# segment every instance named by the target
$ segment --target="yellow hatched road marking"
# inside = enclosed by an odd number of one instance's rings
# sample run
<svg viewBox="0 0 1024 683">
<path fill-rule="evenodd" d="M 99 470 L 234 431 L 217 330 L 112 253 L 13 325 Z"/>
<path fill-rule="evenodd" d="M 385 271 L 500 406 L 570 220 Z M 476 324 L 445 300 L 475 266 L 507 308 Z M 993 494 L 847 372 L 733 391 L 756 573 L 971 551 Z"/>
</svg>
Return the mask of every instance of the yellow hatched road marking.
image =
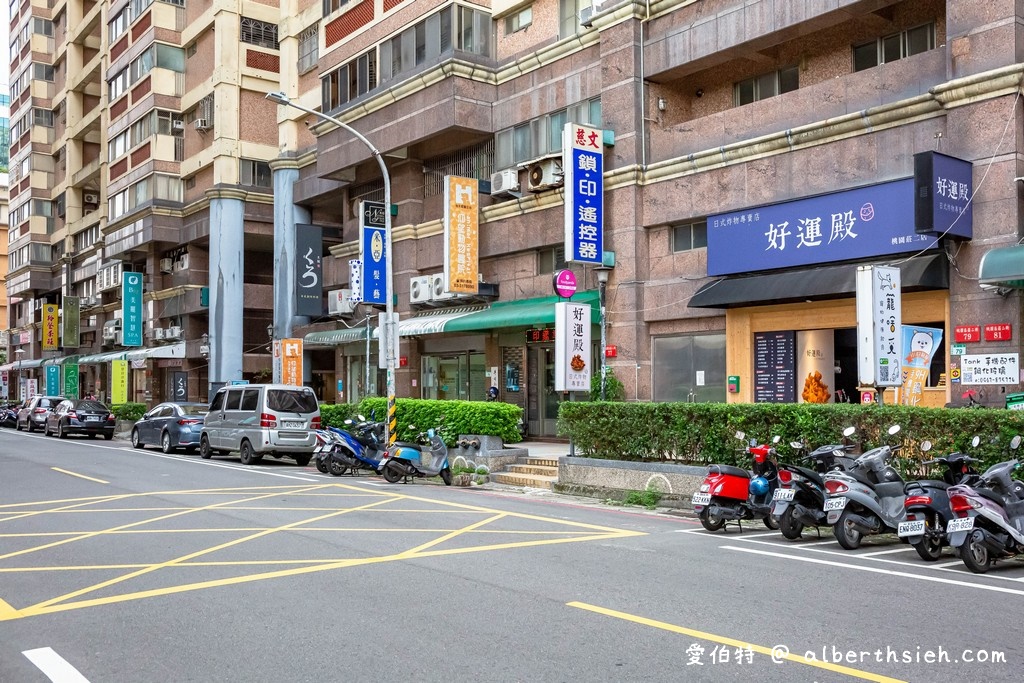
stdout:
<svg viewBox="0 0 1024 683">
<path fill-rule="evenodd" d="M 767 647 L 756 645 L 743 641 L 671 624 L 576 601 L 567 603 L 568 606 L 679 634 L 736 648 L 745 649 L 772 657 L 773 661 L 779 659 L 819 668 L 853 677 L 878 683 L 907 683 L 901 680 L 832 663 L 806 659 L 802 656 Z"/>
<path fill-rule="evenodd" d="M 103 480 L 91 477 L 81 474 L 62 469 L 57 467 L 52 467 L 51 469 L 57 472 L 80 478 L 94 482 L 104 484 L 109 484 L 110 482 Z"/>
</svg>

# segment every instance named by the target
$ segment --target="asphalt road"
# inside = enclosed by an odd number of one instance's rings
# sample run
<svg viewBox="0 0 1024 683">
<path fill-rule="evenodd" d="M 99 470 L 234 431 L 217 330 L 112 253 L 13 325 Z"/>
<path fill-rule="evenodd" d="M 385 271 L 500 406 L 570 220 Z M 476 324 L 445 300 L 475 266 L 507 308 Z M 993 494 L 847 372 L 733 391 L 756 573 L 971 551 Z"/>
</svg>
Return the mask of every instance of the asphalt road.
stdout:
<svg viewBox="0 0 1024 683">
<path fill-rule="evenodd" d="M 791 543 L 759 526 L 710 535 L 691 519 L 550 496 L 534 496 L 505 491 L 449 488 L 422 482 L 389 485 L 373 477 L 334 478 L 283 459 L 245 468 L 235 460 L 133 450 L 127 443 L 49 438 L 4 430 L 0 432 L 0 682 L 331 681 L 921 681 L 1018 681 L 1024 659 L 1019 623 L 1024 601 L 1024 563 L 1002 563 L 984 576 L 969 575 L 950 553 L 933 566 L 893 539 L 881 539 L 853 553 L 841 550 L 828 534 Z"/>
</svg>

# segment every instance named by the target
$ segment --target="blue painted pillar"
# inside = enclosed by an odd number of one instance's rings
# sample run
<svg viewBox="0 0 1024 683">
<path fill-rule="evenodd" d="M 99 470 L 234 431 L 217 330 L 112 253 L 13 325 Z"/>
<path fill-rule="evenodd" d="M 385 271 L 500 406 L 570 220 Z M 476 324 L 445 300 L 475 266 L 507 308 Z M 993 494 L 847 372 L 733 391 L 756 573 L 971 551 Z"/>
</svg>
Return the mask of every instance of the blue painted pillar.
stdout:
<svg viewBox="0 0 1024 683">
<path fill-rule="evenodd" d="M 207 192 L 210 202 L 210 256 L 209 285 L 210 289 L 209 316 L 210 352 L 209 367 L 210 397 L 222 385 L 234 379 L 242 379 L 243 365 L 244 282 L 244 192 L 225 188 L 216 188 Z"/>
</svg>

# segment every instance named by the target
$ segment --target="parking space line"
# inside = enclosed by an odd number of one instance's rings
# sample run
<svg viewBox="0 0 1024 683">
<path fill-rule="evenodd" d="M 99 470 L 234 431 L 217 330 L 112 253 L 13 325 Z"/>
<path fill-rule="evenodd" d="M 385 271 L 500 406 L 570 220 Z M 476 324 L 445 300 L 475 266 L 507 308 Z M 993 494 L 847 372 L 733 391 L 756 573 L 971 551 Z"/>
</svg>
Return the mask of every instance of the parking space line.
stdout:
<svg viewBox="0 0 1024 683">
<path fill-rule="evenodd" d="M 914 547 L 900 547 L 900 548 L 857 554 L 857 557 L 867 558 L 876 556 L 913 551 Z"/>
<path fill-rule="evenodd" d="M 56 467 L 52 467 L 51 469 L 57 472 L 80 478 L 94 482 L 104 484 L 109 484 L 110 482 L 80 474 L 66 470 Z"/>
<path fill-rule="evenodd" d="M 54 683 L 90 683 L 83 675 L 50 647 L 23 651 L 22 654 L 27 658 L 38 668 Z"/>
<path fill-rule="evenodd" d="M 950 585 L 1024 596 L 1024 590 L 1015 589 L 987 584 L 977 583 L 921 574 L 917 574 L 878 567 L 874 567 L 805 556 L 792 555 L 749 548 L 743 548 L 735 546 L 719 546 L 723 549 L 808 563 L 847 568 L 862 571 Z"/>
<path fill-rule="evenodd" d="M 806 659 L 802 656 L 783 651 L 777 647 L 773 648 L 761 646 L 735 639 L 609 609 L 574 601 L 566 604 L 569 606 L 622 620 L 732 647 L 751 651 L 771 657 L 774 663 L 779 663 L 783 660 L 806 665 L 864 680 L 874 681 L 878 683 L 906 683 L 897 679 L 828 662 Z"/>
</svg>

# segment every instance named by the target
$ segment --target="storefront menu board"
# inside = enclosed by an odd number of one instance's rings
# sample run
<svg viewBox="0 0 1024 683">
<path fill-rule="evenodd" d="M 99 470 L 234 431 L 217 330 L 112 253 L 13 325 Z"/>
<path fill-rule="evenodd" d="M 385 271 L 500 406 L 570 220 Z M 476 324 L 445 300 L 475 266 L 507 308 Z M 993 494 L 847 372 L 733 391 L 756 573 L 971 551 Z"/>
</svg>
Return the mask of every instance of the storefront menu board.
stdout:
<svg viewBox="0 0 1024 683">
<path fill-rule="evenodd" d="M 796 333 L 792 331 L 756 332 L 754 338 L 754 402 L 794 403 L 796 399 Z"/>
</svg>

